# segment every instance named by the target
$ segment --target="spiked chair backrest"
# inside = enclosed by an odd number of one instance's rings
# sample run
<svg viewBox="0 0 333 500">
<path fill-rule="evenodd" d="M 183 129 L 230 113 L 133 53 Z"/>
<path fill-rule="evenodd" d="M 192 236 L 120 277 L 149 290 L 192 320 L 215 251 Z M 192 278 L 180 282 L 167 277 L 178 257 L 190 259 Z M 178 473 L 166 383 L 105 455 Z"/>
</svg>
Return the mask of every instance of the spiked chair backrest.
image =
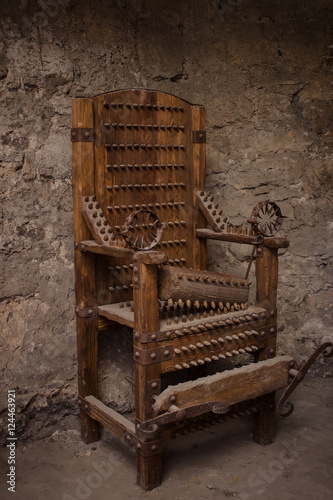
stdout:
<svg viewBox="0 0 333 500">
<path fill-rule="evenodd" d="M 112 231 L 116 235 L 122 232 L 125 221 L 130 215 L 139 210 L 153 211 L 166 226 L 157 249 L 167 253 L 170 265 L 179 267 L 204 268 L 206 257 L 205 241 L 195 238 L 196 228 L 207 226 L 200 211 L 196 206 L 196 192 L 204 188 L 205 170 L 205 153 L 204 108 L 187 102 L 170 94 L 147 90 L 121 90 L 100 95 L 91 99 L 79 98 L 74 100 L 72 139 L 80 150 L 80 171 L 75 173 L 76 198 L 74 195 L 74 211 L 80 212 L 82 196 L 95 196 Z M 122 297 L 111 297 L 111 302 L 126 299 L 123 293 L 132 281 L 129 267 L 119 263 L 113 257 L 112 266 L 118 268 L 117 278 L 111 287 L 116 291 L 122 289 Z M 110 288 L 102 270 L 98 271 L 104 292 Z M 75 239 L 90 238 L 89 232 L 84 236 L 75 224 Z M 105 258 L 105 264 L 110 267 L 110 258 Z M 110 301 L 109 295 L 103 301 Z"/>
</svg>

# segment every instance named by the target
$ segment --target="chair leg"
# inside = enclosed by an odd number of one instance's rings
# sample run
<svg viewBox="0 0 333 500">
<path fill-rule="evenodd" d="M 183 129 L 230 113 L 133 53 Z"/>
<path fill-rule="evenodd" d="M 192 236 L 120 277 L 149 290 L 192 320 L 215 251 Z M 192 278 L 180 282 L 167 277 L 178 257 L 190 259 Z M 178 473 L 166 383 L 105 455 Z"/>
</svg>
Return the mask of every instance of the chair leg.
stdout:
<svg viewBox="0 0 333 500">
<path fill-rule="evenodd" d="M 253 441 L 261 445 L 267 445 L 273 443 L 275 440 L 275 392 L 268 395 L 266 400 L 262 409 L 255 413 L 254 418 L 254 430 Z"/>
<path fill-rule="evenodd" d="M 98 385 L 97 356 L 98 350 L 96 326 L 96 318 L 83 318 L 77 317 L 77 331 L 78 361 L 78 381 L 79 395 L 83 398 L 89 395 L 92 395 L 98 398 Z M 90 417 L 85 411 L 82 406 L 80 411 L 81 423 L 81 436 L 83 441 L 87 444 L 100 440 L 100 426 L 98 422 Z"/>
<path fill-rule="evenodd" d="M 162 455 L 161 453 L 153 455 L 148 457 L 144 457 L 141 453 L 137 452 L 136 454 L 137 466 L 137 484 L 145 490 L 151 490 L 161 484 L 161 461 Z"/>
<path fill-rule="evenodd" d="M 80 410 L 81 428 L 81 437 L 84 443 L 87 444 L 100 440 L 100 423 L 95 420 L 89 417 L 85 412 L 86 411 Z"/>
</svg>

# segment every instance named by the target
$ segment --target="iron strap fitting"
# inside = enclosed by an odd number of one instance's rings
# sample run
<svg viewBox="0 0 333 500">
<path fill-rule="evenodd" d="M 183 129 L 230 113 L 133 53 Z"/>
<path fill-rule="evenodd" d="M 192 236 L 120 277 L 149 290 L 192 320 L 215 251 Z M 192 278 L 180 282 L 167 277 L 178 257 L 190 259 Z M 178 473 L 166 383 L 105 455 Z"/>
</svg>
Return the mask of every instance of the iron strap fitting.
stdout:
<svg viewBox="0 0 333 500">
<path fill-rule="evenodd" d="M 262 249 L 264 242 L 264 238 L 262 235 L 258 235 L 256 241 L 253 246 L 251 255 L 247 270 L 244 279 L 247 280 L 250 272 L 253 261 L 255 257 L 257 258 L 262 257 Z"/>
<path fill-rule="evenodd" d="M 134 351 L 134 358 L 135 362 L 137 362 L 142 365 L 148 365 L 165 361 L 172 359 L 174 351 L 172 345 L 168 345 L 166 346 L 156 347 L 151 349 L 147 349 L 135 348 Z"/>
<path fill-rule="evenodd" d="M 86 307 L 84 308 L 76 306 L 75 308 L 75 312 L 78 317 L 87 318 L 97 316 L 97 307 Z"/>
<path fill-rule="evenodd" d="M 74 142 L 93 142 L 94 140 L 94 129 L 92 128 L 72 128 L 71 131 L 71 141 Z"/>
<path fill-rule="evenodd" d="M 264 236 L 260 235 L 258 235 L 257 238 L 257 240 L 255 244 L 256 252 L 256 257 L 261 257 L 262 255 L 262 249 L 265 239 L 264 241 Z"/>
<path fill-rule="evenodd" d="M 162 439 L 146 442 L 141 440 L 135 435 L 126 431 L 124 434 L 124 439 L 134 450 L 138 452 L 145 457 L 156 455 L 161 453 L 162 449 Z"/>
<path fill-rule="evenodd" d="M 160 341 L 169 340 L 173 338 L 173 333 L 170 331 L 162 331 L 150 333 L 143 333 L 136 331 L 134 331 L 134 339 L 141 343 L 146 343 Z"/>
<path fill-rule="evenodd" d="M 193 143 L 206 143 L 206 131 L 202 130 L 197 130 L 193 131 Z"/>
</svg>

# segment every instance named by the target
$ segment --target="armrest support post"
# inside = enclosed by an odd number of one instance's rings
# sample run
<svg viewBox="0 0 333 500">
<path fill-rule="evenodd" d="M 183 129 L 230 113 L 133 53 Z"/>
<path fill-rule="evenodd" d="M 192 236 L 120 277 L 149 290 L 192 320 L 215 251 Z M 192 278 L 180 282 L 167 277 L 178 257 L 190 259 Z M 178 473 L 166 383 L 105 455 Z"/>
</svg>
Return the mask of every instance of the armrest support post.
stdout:
<svg viewBox="0 0 333 500">
<path fill-rule="evenodd" d="M 272 316 L 276 316 L 277 287 L 278 283 L 278 249 L 263 247 L 262 250 L 262 255 L 256 259 L 256 305 L 264 308 L 270 311 Z"/>
</svg>

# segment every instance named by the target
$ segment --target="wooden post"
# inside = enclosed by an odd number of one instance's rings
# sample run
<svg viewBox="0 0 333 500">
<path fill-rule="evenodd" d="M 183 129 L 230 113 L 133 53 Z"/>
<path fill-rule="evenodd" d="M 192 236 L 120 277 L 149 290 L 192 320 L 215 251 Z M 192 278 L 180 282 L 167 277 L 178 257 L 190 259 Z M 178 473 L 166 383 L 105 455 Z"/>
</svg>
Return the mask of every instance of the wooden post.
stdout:
<svg viewBox="0 0 333 500">
<path fill-rule="evenodd" d="M 97 317 L 94 309 L 97 304 L 96 299 L 95 276 L 95 254 L 81 252 L 75 249 L 75 290 L 77 313 L 78 382 L 79 395 L 83 398 L 90 395 L 98 398 L 97 375 Z M 91 236 L 81 214 L 81 201 L 83 196 L 94 194 L 94 161 L 93 142 L 73 142 L 72 154 L 73 174 L 74 233 L 75 241 L 88 240 Z M 72 128 L 93 128 L 93 118 L 92 101 L 88 99 L 74 99 L 73 103 Z M 81 435 L 84 442 L 89 443 L 99 440 L 100 436 L 99 423 L 88 416 L 84 409 L 80 409 L 81 421 Z"/>
<path fill-rule="evenodd" d="M 158 252 L 140 252 L 134 257 L 133 280 L 134 328 L 136 334 L 157 332 L 159 329 L 159 313 L 157 279 L 157 264 L 164 262 L 167 258 L 165 255 Z M 134 356 L 135 362 L 135 387 L 136 409 L 136 417 L 139 421 L 143 422 L 152 416 L 152 401 L 149 401 L 148 386 L 149 382 L 158 379 L 161 371 L 161 363 L 154 363 L 146 365 L 139 363 Z M 146 457 L 137 451 L 137 482 L 143 489 L 148 490 L 152 489 L 160 484 L 161 476 L 161 453 Z M 158 345 L 156 342 L 147 344 L 141 343 L 134 333 L 134 352 L 136 348 L 145 349 L 150 349 Z"/>
<path fill-rule="evenodd" d="M 256 258 L 256 305 L 265 308 L 269 314 L 267 321 L 267 325 L 272 325 L 276 324 L 276 309 L 278 276 L 278 249 L 263 247 L 261 250 L 261 255 Z M 262 445 L 266 445 L 275 441 L 275 391 L 265 396 L 264 406 L 254 415 L 254 433 L 253 440 Z M 270 340 L 266 348 L 258 351 L 255 357 L 256 362 L 268 359 L 275 356 L 276 344 L 276 334 Z"/>
</svg>

